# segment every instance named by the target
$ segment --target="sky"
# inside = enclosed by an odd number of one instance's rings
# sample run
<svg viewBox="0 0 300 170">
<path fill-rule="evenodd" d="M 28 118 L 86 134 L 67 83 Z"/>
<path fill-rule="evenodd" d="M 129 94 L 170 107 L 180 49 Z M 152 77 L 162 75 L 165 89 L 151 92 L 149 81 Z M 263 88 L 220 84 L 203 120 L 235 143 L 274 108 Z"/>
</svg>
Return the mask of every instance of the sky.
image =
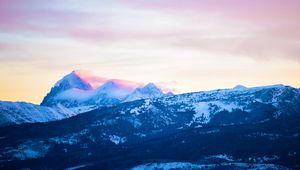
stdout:
<svg viewBox="0 0 300 170">
<path fill-rule="evenodd" d="M 87 1 L 77 0 L 0 0 L 0 100 L 33 102 L 38 104 L 55 83 L 59 79 L 73 70 L 81 69 L 88 70 L 101 77 L 128 80 L 141 83 L 153 82 L 163 87 L 180 93 L 232 87 L 238 84 L 242 84 L 249 87 L 276 84 L 285 84 L 300 88 L 300 0 L 165 0 L 91 0 Z"/>
</svg>

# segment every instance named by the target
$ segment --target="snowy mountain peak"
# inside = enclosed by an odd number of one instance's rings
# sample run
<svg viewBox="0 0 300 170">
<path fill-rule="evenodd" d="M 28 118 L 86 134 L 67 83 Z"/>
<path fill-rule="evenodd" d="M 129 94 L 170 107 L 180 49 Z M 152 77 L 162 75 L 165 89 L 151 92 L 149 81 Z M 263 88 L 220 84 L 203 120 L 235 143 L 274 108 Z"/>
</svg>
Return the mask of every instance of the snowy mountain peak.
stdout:
<svg viewBox="0 0 300 170">
<path fill-rule="evenodd" d="M 46 106 L 55 106 L 61 104 L 66 107 L 73 107 L 91 105 L 108 105 L 117 104 L 124 101 L 126 99 L 130 99 L 130 101 L 136 99 L 142 99 L 147 98 L 160 97 L 164 95 L 162 91 L 154 84 L 150 83 L 143 87 L 141 83 L 138 83 L 124 80 L 116 79 L 110 79 L 94 76 L 91 72 L 83 70 L 75 70 L 70 73 L 59 80 L 47 95 L 44 99 L 41 105 Z"/>
<path fill-rule="evenodd" d="M 111 80 L 108 81 L 102 85 L 99 89 L 111 89 L 119 87 L 117 86 L 119 85 L 115 82 Z"/>
<path fill-rule="evenodd" d="M 148 84 L 143 87 L 144 88 L 139 88 L 139 90 L 140 90 L 147 93 L 162 93 L 162 91 L 153 83 L 148 83 Z"/>
<path fill-rule="evenodd" d="M 242 85 L 237 85 L 232 89 L 237 90 L 244 90 L 248 88 Z"/>
<path fill-rule="evenodd" d="M 65 76 L 55 84 L 54 88 L 56 87 L 62 89 L 60 90 L 65 90 L 69 89 L 74 88 L 85 90 L 88 90 L 92 88 L 92 86 L 76 73 L 78 72 L 72 71 L 71 73 Z"/>
<path fill-rule="evenodd" d="M 103 84 L 103 85 L 98 88 L 98 91 L 108 90 L 108 91 L 120 89 L 126 89 L 130 91 L 132 91 L 138 87 L 139 87 L 139 84 L 132 82 L 123 80 L 111 79 L 113 80 L 109 80 Z"/>
<path fill-rule="evenodd" d="M 145 85 L 144 88 L 157 88 L 157 86 L 153 83 L 149 83 Z"/>
<path fill-rule="evenodd" d="M 115 98 L 119 100 L 121 100 L 125 98 L 127 96 L 134 91 L 135 88 L 132 86 L 127 86 L 129 85 L 125 84 L 129 82 L 118 80 L 109 80 L 98 89 L 97 92 L 96 98 L 99 98 L 99 96 L 103 97 L 103 94 L 110 98 Z"/>
<path fill-rule="evenodd" d="M 171 96 L 176 95 L 172 92 L 168 92 L 167 91 L 166 96 Z"/>
<path fill-rule="evenodd" d="M 51 88 L 51 90 L 42 101 L 41 105 L 46 106 L 55 106 L 60 103 L 62 103 L 57 100 L 61 100 L 62 97 L 64 101 L 69 99 L 67 98 L 73 98 L 77 93 L 78 92 L 82 93 L 85 91 L 89 91 L 93 90 L 93 89 L 92 85 L 88 82 L 87 82 L 79 71 L 72 71 L 72 72 L 62 78 L 62 79 L 55 83 L 54 87 Z M 75 91 L 76 93 L 72 92 Z"/>
<path fill-rule="evenodd" d="M 143 87 L 137 88 L 131 94 L 126 97 L 125 101 L 130 101 L 149 98 L 154 98 L 161 97 L 165 95 L 154 83 L 149 83 Z"/>
</svg>

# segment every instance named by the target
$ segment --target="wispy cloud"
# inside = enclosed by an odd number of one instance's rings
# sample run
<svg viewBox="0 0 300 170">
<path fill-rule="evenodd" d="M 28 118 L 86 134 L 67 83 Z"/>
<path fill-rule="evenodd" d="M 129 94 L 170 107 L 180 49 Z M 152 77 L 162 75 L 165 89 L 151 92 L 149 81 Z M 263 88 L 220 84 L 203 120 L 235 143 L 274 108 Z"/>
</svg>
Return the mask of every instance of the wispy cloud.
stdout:
<svg viewBox="0 0 300 170">
<path fill-rule="evenodd" d="M 253 1 L 243 0 L 210 1 L 196 0 L 178 1 L 180 0 L 152 1 L 128 1 L 124 0 L 116 1 L 91 1 L 87 2 L 77 1 L 45 1 L 31 0 L 27 1 L 13 0 L 2 0 L 0 3 L 0 30 L 10 34 L 27 32 L 40 35 L 47 37 L 59 37 L 67 39 L 70 38 L 76 41 L 85 41 L 95 45 L 104 43 L 107 44 L 119 43 L 128 44 L 128 42 L 137 43 L 159 44 L 159 46 L 178 48 L 190 48 L 194 50 L 200 50 L 217 52 L 257 59 L 288 58 L 300 61 L 299 53 L 300 25 L 299 19 L 300 13 L 298 9 L 300 2 L 295 0 L 288 1 L 278 0 Z M 1 42 L 1 48 L 12 46 L 13 44 L 5 42 Z"/>
</svg>

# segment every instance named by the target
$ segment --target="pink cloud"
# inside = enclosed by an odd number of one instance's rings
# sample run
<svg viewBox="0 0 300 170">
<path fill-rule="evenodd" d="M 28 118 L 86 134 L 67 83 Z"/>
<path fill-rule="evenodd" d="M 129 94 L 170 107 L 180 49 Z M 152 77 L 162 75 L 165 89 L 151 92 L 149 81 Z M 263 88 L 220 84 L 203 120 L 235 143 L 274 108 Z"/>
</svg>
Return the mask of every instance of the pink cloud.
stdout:
<svg viewBox="0 0 300 170">
<path fill-rule="evenodd" d="M 92 72 L 84 70 L 77 70 L 73 71 L 74 73 L 75 74 L 79 77 L 80 77 L 80 79 L 87 83 L 91 85 L 93 89 L 96 89 L 105 83 L 108 79 L 106 78 L 99 77 L 94 75 Z"/>
<path fill-rule="evenodd" d="M 117 85 L 131 89 L 138 88 L 136 87 L 141 87 L 143 84 L 131 81 L 124 80 L 118 79 L 111 79 L 100 77 L 95 75 L 91 72 L 86 70 L 76 70 L 72 72 L 77 75 L 80 79 L 91 85 L 94 90 L 98 88 L 104 84 L 108 81 L 111 81 L 117 84 Z"/>
<path fill-rule="evenodd" d="M 69 37 L 79 41 L 83 40 L 93 43 L 102 42 L 107 43 L 118 41 L 136 40 L 141 41 L 153 41 L 157 44 L 168 45 L 178 48 L 186 47 L 203 50 L 215 50 L 223 52 L 250 54 L 255 58 L 259 56 L 268 56 L 272 57 L 275 52 L 279 56 L 299 60 L 299 49 L 298 41 L 300 37 L 300 22 L 298 22 L 300 15 L 300 1 L 296 0 L 232 0 L 171 0 L 157 1 L 121 0 L 116 2 L 123 4 L 123 7 L 133 10 L 137 9 L 148 11 L 165 13 L 175 17 L 178 16 L 186 18 L 192 21 L 182 30 L 179 28 L 171 28 L 168 30 L 150 30 L 135 31 L 135 27 L 137 23 L 130 23 L 133 29 L 125 30 L 118 28 L 104 27 L 108 25 L 113 26 L 118 22 L 116 18 L 110 16 L 110 11 L 105 11 L 108 13 L 89 13 L 86 9 L 82 11 L 78 10 L 63 10 L 63 7 L 58 9 L 53 7 L 60 5 L 61 1 L 56 0 L 52 1 L 48 1 L 30 0 L 26 1 L 18 0 L 0 0 L 0 30 L 12 33 L 20 31 L 27 31 L 50 36 Z M 245 23 L 256 28 L 256 32 L 251 32 L 251 36 L 246 38 L 242 37 L 207 39 L 205 33 L 200 30 L 192 30 L 196 23 L 205 25 L 210 22 L 215 21 L 204 21 L 200 18 L 210 14 L 216 14 L 221 18 L 218 20 L 225 20 L 224 24 L 232 24 L 225 21 L 227 20 L 239 23 Z M 99 18 L 106 21 L 100 24 L 95 24 L 91 18 Z M 85 27 L 80 26 L 85 24 L 89 25 Z M 245 32 L 249 31 L 245 26 Z M 47 8 L 51 6 L 54 8 Z"/>
</svg>

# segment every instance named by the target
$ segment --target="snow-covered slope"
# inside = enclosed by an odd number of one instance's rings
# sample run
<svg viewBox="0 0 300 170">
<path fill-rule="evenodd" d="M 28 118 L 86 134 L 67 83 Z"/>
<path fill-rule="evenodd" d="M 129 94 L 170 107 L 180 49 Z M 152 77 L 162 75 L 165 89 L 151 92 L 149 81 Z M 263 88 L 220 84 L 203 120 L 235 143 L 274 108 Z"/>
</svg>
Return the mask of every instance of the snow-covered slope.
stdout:
<svg viewBox="0 0 300 170">
<path fill-rule="evenodd" d="M 46 106 L 55 106 L 61 104 L 69 108 L 73 107 L 93 105 L 102 106 L 117 104 L 122 102 L 148 98 L 158 97 L 162 97 L 164 93 L 152 83 L 145 86 L 144 87 L 139 83 L 116 79 L 108 79 L 95 76 L 85 71 L 73 71 L 58 81 L 44 99 L 41 105 Z"/>
<path fill-rule="evenodd" d="M 300 153 L 299 145 L 300 135 L 300 93 L 298 89 L 282 85 L 264 87 L 223 89 L 210 91 L 189 93 L 165 97 L 137 100 L 107 107 L 102 107 L 83 114 L 60 121 L 22 126 L 0 128 L 1 139 L 0 152 L 0 161 L 7 164 L 5 169 L 14 169 L 9 167 L 23 163 L 25 165 L 18 169 L 27 168 L 38 169 L 38 167 L 28 167 L 28 163 L 40 165 L 41 160 L 48 169 L 64 169 L 92 163 L 99 167 L 87 167 L 93 169 L 128 169 L 133 166 L 137 169 L 152 168 L 164 168 L 170 166 L 181 169 L 192 169 L 204 163 L 216 169 L 225 169 L 220 167 L 220 163 L 231 163 L 223 165 L 229 169 L 236 169 L 261 168 L 261 165 L 255 166 L 256 163 L 266 164 L 269 169 L 275 168 L 269 164 L 287 165 L 279 162 L 293 163 L 289 167 L 297 169 L 300 156 L 296 153 Z M 65 165 L 59 163 L 67 157 L 72 158 Z M 187 161 L 186 163 L 167 163 L 172 160 Z M 131 153 L 124 156 L 119 156 L 125 153 Z M 150 165 L 148 161 L 154 161 Z M 129 162 L 135 163 L 129 166 Z"/>
<path fill-rule="evenodd" d="M 300 93 L 298 89 L 282 85 L 275 85 L 269 86 L 242 89 L 238 88 L 189 93 L 167 97 L 148 99 L 141 102 L 137 105 L 131 105 L 130 103 L 119 112 L 123 113 L 127 113 L 135 115 L 142 115 L 151 112 L 150 116 L 155 115 L 161 117 L 160 121 L 165 121 L 164 124 L 171 124 L 177 121 L 186 125 L 187 126 L 202 124 L 206 124 L 212 122 L 222 122 L 225 124 L 235 122 L 250 122 L 257 119 L 262 121 L 266 119 L 278 117 L 300 112 Z M 183 118 L 179 121 L 177 117 L 184 116 L 191 116 L 191 118 Z"/>
<path fill-rule="evenodd" d="M 179 121 L 186 126 L 196 126 L 200 124 L 206 124 L 212 122 L 222 122 L 225 124 L 235 122 L 250 122 L 258 116 L 260 120 L 269 119 L 270 116 L 274 118 L 300 111 L 300 92 L 298 89 L 282 85 L 278 85 L 250 88 L 240 86 L 232 89 L 227 89 L 208 91 L 189 93 L 185 94 L 168 96 L 164 94 L 153 84 L 149 84 L 142 88 L 135 89 L 130 86 L 124 86 L 120 83 L 116 81 L 108 81 L 98 88 L 94 93 L 90 99 L 82 103 L 83 105 L 76 107 L 71 107 L 67 109 L 58 101 L 56 106 L 50 107 L 46 107 L 25 103 L 2 102 L 0 107 L 1 115 L 1 124 L 16 124 L 30 122 L 42 122 L 61 119 L 94 109 L 102 105 L 114 105 L 119 103 L 128 102 L 117 107 L 117 112 L 122 113 L 127 113 L 131 116 L 136 116 L 151 112 L 149 119 L 150 121 L 152 116 L 159 116 L 166 125 L 172 122 Z M 75 94 L 70 89 L 56 95 L 56 99 L 62 94 L 68 93 Z M 178 113 L 193 113 L 184 115 L 190 118 L 177 119 L 183 116 Z M 65 100 L 67 106 L 73 105 L 72 100 Z M 129 102 L 137 99 L 146 99 L 139 102 Z M 235 115 L 240 113 L 240 116 Z"/>
<path fill-rule="evenodd" d="M 71 117 L 72 116 L 88 111 L 95 108 L 89 106 L 82 108 L 74 108 L 70 109 L 66 108 L 61 105 L 59 105 L 56 107 L 49 107 L 41 106 L 29 103 L 21 102 L 10 102 L 0 101 L 0 127 L 9 125 L 18 124 L 28 123 L 43 122 L 53 121 Z"/>
</svg>

